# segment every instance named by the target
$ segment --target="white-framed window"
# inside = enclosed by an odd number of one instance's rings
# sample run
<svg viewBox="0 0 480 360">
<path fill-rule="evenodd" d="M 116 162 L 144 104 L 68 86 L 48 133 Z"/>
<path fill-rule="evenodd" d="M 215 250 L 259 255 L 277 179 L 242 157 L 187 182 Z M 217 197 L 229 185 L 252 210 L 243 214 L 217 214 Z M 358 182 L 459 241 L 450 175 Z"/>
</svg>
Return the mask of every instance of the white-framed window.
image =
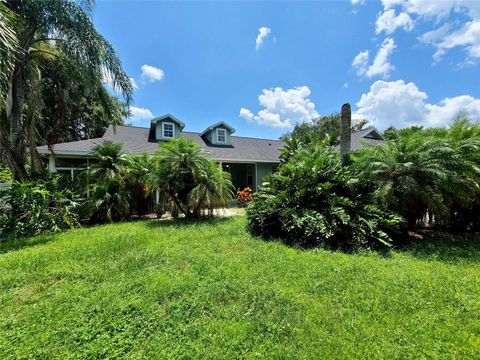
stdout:
<svg viewBox="0 0 480 360">
<path fill-rule="evenodd" d="M 217 133 L 217 142 L 220 143 L 226 143 L 226 129 L 221 128 L 217 128 L 216 135 Z"/>
<path fill-rule="evenodd" d="M 170 139 L 175 137 L 174 131 L 175 128 L 173 123 L 164 122 L 163 124 L 162 122 L 162 137 L 165 138 Z"/>
</svg>

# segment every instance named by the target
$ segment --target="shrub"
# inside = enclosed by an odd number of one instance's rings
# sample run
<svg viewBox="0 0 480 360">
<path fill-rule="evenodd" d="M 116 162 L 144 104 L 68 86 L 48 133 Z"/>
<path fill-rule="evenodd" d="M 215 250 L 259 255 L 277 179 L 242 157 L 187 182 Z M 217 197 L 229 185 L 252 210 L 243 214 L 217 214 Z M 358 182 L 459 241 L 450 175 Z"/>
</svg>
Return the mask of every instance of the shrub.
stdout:
<svg viewBox="0 0 480 360">
<path fill-rule="evenodd" d="M 13 182 L 10 188 L 2 192 L 0 200 L 0 234 L 2 238 L 10 236 L 13 237 L 37 235 L 41 233 L 53 233 L 78 226 L 78 216 L 77 212 L 78 204 L 74 193 L 69 190 L 60 188 L 58 176 L 53 176 L 49 179 L 27 182 Z"/>
<path fill-rule="evenodd" d="M 392 242 L 392 236 L 398 231 L 401 220 L 398 216 L 373 204 L 369 185 L 364 185 L 352 176 L 350 167 L 342 166 L 338 152 L 324 142 L 317 144 L 312 144 L 298 150 L 286 161 L 281 164 L 277 173 L 271 175 L 269 179 L 261 188 L 247 208 L 248 227 L 253 234 L 262 236 L 279 238 L 289 244 L 306 247 L 319 246 L 338 247 L 349 249 L 368 247 L 389 246 Z"/>
<path fill-rule="evenodd" d="M 239 201 L 241 205 L 245 205 L 253 200 L 252 190 L 250 187 L 246 187 L 240 191 L 237 191 L 236 197 L 238 201 Z"/>
</svg>

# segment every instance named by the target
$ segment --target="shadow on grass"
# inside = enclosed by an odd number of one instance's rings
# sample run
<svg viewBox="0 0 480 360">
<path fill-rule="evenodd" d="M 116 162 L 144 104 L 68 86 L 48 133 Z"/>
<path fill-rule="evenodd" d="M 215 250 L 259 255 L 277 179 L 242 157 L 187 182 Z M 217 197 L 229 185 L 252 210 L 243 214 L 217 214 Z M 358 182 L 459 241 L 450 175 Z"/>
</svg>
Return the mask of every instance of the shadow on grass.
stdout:
<svg viewBox="0 0 480 360">
<path fill-rule="evenodd" d="M 38 245 L 42 245 L 50 242 L 56 239 L 56 234 L 44 235 L 40 235 L 32 237 L 12 238 L 5 239 L 0 242 L 0 254 L 3 254 L 15 251 L 18 251 L 28 247 L 33 247 Z"/>
<path fill-rule="evenodd" d="M 161 228 L 184 227 L 190 227 L 200 225 L 217 225 L 228 222 L 229 218 L 227 217 L 215 217 L 213 218 L 186 219 L 185 218 L 173 219 L 158 219 L 150 220 L 145 222 L 145 226 L 148 228 Z"/>
<path fill-rule="evenodd" d="M 424 237 L 424 239 L 419 239 L 403 247 L 398 251 L 406 252 L 419 259 L 440 261 L 448 263 L 466 262 L 471 263 L 480 263 L 480 234 L 459 234 L 437 233 L 433 233 Z"/>
</svg>

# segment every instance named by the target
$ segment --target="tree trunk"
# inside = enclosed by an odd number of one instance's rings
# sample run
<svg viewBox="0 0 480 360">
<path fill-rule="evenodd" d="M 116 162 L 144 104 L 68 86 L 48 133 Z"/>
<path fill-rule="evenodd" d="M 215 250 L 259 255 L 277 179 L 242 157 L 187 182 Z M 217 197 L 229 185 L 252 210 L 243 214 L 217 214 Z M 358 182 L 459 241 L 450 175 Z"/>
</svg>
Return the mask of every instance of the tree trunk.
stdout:
<svg viewBox="0 0 480 360">
<path fill-rule="evenodd" d="M 24 146 L 22 146 L 20 136 L 19 138 L 22 122 L 22 118 L 25 100 L 25 89 L 24 70 L 21 63 L 17 62 L 16 68 L 12 78 L 11 101 L 11 111 L 7 115 L 7 120 L 10 126 L 10 132 L 8 140 L 2 134 L 0 141 L 0 150 L 2 150 L 11 169 L 15 180 L 22 180 L 26 178 L 26 172 L 24 162 Z"/>
<path fill-rule="evenodd" d="M 347 103 L 342 106 L 341 111 L 341 117 L 340 140 L 340 150 L 341 158 L 343 163 L 349 163 L 349 156 L 351 148 L 351 109 L 350 104 Z"/>
</svg>

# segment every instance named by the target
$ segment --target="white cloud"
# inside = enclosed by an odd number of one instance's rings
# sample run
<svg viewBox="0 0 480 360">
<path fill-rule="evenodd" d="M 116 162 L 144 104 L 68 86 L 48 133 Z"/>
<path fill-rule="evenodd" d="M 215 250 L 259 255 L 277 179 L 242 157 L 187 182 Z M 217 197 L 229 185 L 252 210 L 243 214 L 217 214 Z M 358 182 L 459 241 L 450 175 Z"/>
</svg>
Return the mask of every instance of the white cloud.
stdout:
<svg viewBox="0 0 480 360">
<path fill-rule="evenodd" d="M 137 123 L 142 121 L 145 120 L 149 120 L 153 118 L 153 114 L 149 109 L 145 108 L 141 108 L 133 106 L 129 106 L 130 113 L 129 120 L 133 122 L 133 123 Z"/>
<path fill-rule="evenodd" d="M 239 115 L 241 117 L 245 119 L 250 122 L 254 120 L 254 114 L 248 109 L 242 107 L 240 110 Z"/>
<path fill-rule="evenodd" d="M 446 98 L 440 101 L 438 105 L 426 104 L 426 112 L 427 110 L 426 123 L 430 126 L 443 126 L 452 122 L 452 118 L 460 111 L 466 111 L 472 119 L 480 120 L 480 99 L 476 99 L 469 95 L 463 95 L 452 98 Z"/>
<path fill-rule="evenodd" d="M 427 98 L 427 94 L 419 89 L 413 82 L 406 83 L 402 80 L 388 82 L 380 80 L 372 84 L 369 92 L 362 95 L 357 104 L 358 109 L 355 113 L 355 118 L 360 118 L 367 119 L 374 125 L 382 130 L 391 125 L 400 128 L 407 127 L 413 125 L 419 125 L 440 127 L 450 124 L 454 116 L 461 110 L 466 111 L 475 120 L 480 120 L 480 100 L 468 95 L 464 95 L 451 98 L 446 98 L 442 100 L 437 104 L 430 104 L 426 102 Z"/>
<path fill-rule="evenodd" d="M 380 80 L 372 84 L 369 92 L 362 95 L 357 104 L 358 109 L 356 113 L 359 117 L 367 119 L 379 128 L 383 129 L 391 125 L 398 127 L 405 127 L 415 123 L 422 123 L 424 116 L 424 102 L 427 97 L 426 93 L 420 91 L 414 83 L 406 83 L 402 80 L 388 82 Z"/>
<path fill-rule="evenodd" d="M 445 36 L 438 41 L 430 40 L 424 36 L 423 39 L 427 39 L 427 41 L 434 45 L 437 49 L 433 57 L 435 61 L 439 61 L 443 57 L 447 50 L 457 47 L 462 47 L 466 49 L 468 56 L 466 61 L 474 62 L 480 59 L 480 20 L 476 21 L 467 22 L 463 27 L 456 31 Z"/>
<path fill-rule="evenodd" d="M 353 68 L 356 69 L 357 75 L 361 76 L 365 74 L 368 68 L 369 57 L 369 53 L 368 50 L 358 53 L 352 63 Z"/>
<path fill-rule="evenodd" d="M 390 62 L 390 57 L 396 46 L 393 38 L 386 38 L 382 43 L 374 59 L 372 64 L 368 67 L 369 59 L 369 52 L 367 51 L 360 52 L 354 59 L 352 63 L 352 67 L 356 70 L 357 75 L 361 76 L 365 75 L 370 78 L 377 76 L 388 78 L 390 74 L 395 68 Z"/>
<path fill-rule="evenodd" d="M 369 77 L 377 76 L 381 76 L 384 78 L 388 78 L 390 74 L 395 68 L 390 62 L 390 57 L 393 51 L 396 47 L 395 43 L 393 38 L 386 38 L 381 45 L 379 50 L 374 60 L 372 65 L 367 69 L 366 74 Z"/>
<path fill-rule="evenodd" d="M 402 28 L 408 31 L 412 29 L 415 23 L 420 21 L 433 23 L 434 29 L 425 33 L 419 37 L 420 40 L 431 45 L 436 48 L 433 58 L 435 62 L 440 61 L 449 49 L 460 48 L 467 52 L 467 62 L 476 62 L 480 60 L 480 0 L 382 0 L 384 11 L 377 19 L 376 26 L 377 33 L 384 31 L 388 34 L 392 33 L 398 28 Z M 395 16 L 395 7 L 401 8 L 400 15 Z"/>
<path fill-rule="evenodd" d="M 164 77 L 164 72 L 162 69 L 149 65 L 146 64 L 141 66 L 141 81 L 145 83 L 158 81 L 162 80 Z"/>
<path fill-rule="evenodd" d="M 244 118 L 248 121 L 254 121 L 262 125 L 274 128 L 292 129 L 295 124 L 305 122 L 309 122 L 320 115 L 315 111 L 315 104 L 309 98 L 311 91 L 306 85 L 285 90 L 279 87 L 272 89 L 264 89 L 258 99 L 260 104 L 263 108 L 255 116 L 250 110 L 243 108 L 240 109 L 240 116 Z"/>
<path fill-rule="evenodd" d="M 363 4 L 365 0 L 351 0 L 351 1 L 353 5 L 357 5 L 357 4 L 361 5 Z"/>
<path fill-rule="evenodd" d="M 259 29 L 259 33 L 256 39 L 256 50 L 259 50 L 263 45 L 263 43 L 266 37 L 271 33 L 271 29 L 267 27 L 260 27 Z"/>
<path fill-rule="evenodd" d="M 378 34 L 383 31 L 387 34 L 391 34 L 398 28 L 402 28 L 407 31 L 411 31 L 413 28 L 413 22 L 409 15 L 404 12 L 400 12 L 398 16 L 396 14 L 394 9 L 390 9 L 385 11 L 377 18 L 376 23 L 376 33 Z"/>
</svg>

